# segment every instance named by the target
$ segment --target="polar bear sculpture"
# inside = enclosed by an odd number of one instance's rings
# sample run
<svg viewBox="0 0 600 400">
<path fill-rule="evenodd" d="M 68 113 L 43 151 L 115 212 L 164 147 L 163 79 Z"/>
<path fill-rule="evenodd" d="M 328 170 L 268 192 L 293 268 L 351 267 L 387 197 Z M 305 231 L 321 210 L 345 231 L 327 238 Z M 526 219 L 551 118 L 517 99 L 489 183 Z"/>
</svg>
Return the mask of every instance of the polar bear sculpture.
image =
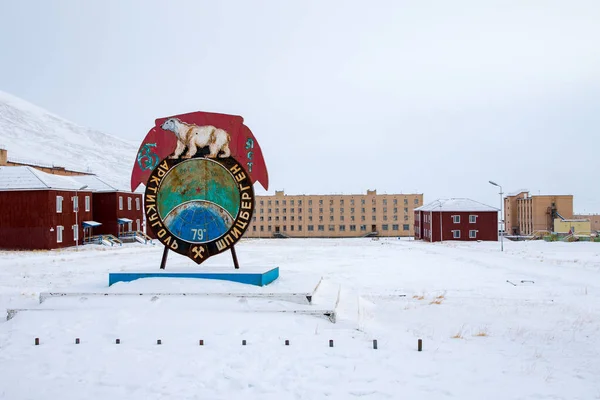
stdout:
<svg viewBox="0 0 600 400">
<path fill-rule="evenodd" d="M 199 148 L 208 146 L 210 151 L 208 158 L 215 158 L 218 156 L 222 158 L 230 157 L 231 153 L 229 148 L 230 136 L 228 132 L 210 125 L 200 126 L 183 122 L 177 118 L 169 118 L 160 126 L 164 130 L 168 130 L 174 133 L 178 139 L 176 148 L 173 154 L 168 158 L 175 159 L 179 158 L 186 148 L 188 149 L 186 153 L 182 158 L 188 159 L 194 156 Z"/>
</svg>

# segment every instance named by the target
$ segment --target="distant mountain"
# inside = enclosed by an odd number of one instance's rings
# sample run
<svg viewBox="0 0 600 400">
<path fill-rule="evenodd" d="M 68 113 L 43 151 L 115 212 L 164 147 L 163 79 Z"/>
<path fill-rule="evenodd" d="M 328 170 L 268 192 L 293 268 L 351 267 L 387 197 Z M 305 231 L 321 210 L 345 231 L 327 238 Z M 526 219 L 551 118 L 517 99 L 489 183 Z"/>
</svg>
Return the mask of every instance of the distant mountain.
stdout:
<svg viewBox="0 0 600 400">
<path fill-rule="evenodd" d="M 59 166 L 75 170 L 92 172 L 113 186 L 129 190 L 130 173 L 139 144 L 75 124 L 10 94 L 0 91 L 0 147 L 7 148 L 9 160 Z"/>
</svg>

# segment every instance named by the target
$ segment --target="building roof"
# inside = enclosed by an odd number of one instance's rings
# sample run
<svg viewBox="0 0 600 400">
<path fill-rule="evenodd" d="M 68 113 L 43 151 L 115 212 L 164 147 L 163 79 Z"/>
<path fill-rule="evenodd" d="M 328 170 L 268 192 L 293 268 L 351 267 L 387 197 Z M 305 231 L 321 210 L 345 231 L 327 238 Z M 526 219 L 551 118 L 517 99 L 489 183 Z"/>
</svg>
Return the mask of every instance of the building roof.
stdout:
<svg viewBox="0 0 600 400">
<path fill-rule="evenodd" d="M 81 184 L 79 187 L 86 185 L 88 186 L 87 190 L 98 192 L 114 192 L 120 190 L 105 182 L 96 176 L 94 175 L 82 175 L 78 176 L 72 176 L 70 177 Z"/>
<path fill-rule="evenodd" d="M 11 166 L 9 167 L 0 167 L 0 191 L 9 190 L 33 190 L 48 189 L 71 190 L 78 190 L 84 185 L 70 177 L 58 175 L 49 174 L 28 166 Z"/>
<path fill-rule="evenodd" d="M 439 199 L 420 207 L 413 209 L 416 211 L 438 211 L 449 212 L 468 212 L 475 211 L 480 212 L 485 211 L 496 212 L 500 209 L 466 198 L 453 198 L 449 199 Z"/>
</svg>

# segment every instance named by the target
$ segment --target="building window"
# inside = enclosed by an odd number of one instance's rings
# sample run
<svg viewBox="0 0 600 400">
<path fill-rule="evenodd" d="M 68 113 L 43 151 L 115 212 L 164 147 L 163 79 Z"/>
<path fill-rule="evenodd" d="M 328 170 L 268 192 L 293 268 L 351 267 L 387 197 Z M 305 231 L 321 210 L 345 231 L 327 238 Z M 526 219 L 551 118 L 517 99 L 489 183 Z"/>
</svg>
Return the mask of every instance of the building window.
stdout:
<svg viewBox="0 0 600 400">
<path fill-rule="evenodd" d="M 387 207 L 384 207 L 383 210 L 384 213 L 387 213 Z"/>
<path fill-rule="evenodd" d="M 361 221 L 365 221 L 366 219 L 367 218 L 363 215 L 362 217 L 361 215 Z"/>
<path fill-rule="evenodd" d="M 366 231 L 366 225 L 361 225 L 360 228 L 361 231 Z"/>
<path fill-rule="evenodd" d="M 384 215 L 383 218 L 384 221 L 387 221 L 388 217 L 387 219 L 387 215 Z"/>
<path fill-rule="evenodd" d="M 417 205 L 419 204 L 419 199 L 414 199 L 414 204 Z"/>
<path fill-rule="evenodd" d="M 404 204 L 407 205 L 408 205 L 408 199 L 405 198 L 404 200 Z"/>
<path fill-rule="evenodd" d="M 335 225 L 331 224 L 329 226 L 329 231 L 335 231 Z"/>
<path fill-rule="evenodd" d="M 136 219 L 136 229 L 137 231 L 141 231 L 140 220 L 141 219 Z"/>
<path fill-rule="evenodd" d="M 285 208 L 284 207 L 282 212 L 285 213 L 286 213 L 287 209 Z"/>
<path fill-rule="evenodd" d="M 294 206 L 294 200 L 290 200 L 290 206 Z"/>
<path fill-rule="evenodd" d="M 345 225 L 339 225 L 339 231 L 345 231 Z"/>
<path fill-rule="evenodd" d="M 260 202 L 261 207 L 262 206 L 264 205 L 264 201 L 262 199 Z"/>
<path fill-rule="evenodd" d="M 268 231 L 271 232 L 272 230 L 272 226 L 270 225 L 268 225 Z"/>
<path fill-rule="evenodd" d="M 298 213 L 302 213 L 302 208 L 298 208 Z"/>
<path fill-rule="evenodd" d="M 298 225 L 298 231 L 302 231 L 302 225 Z"/>
<path fill-rule="evenodd" d="M 140 198 L 136 198 L 136 210 L 140 210 Z"/>
<path fill-rule="evenodd" d="M 302 200 L 298 200 L 298 204 L 297 202 L 298 206 L 302 206 Z"/>
<path fill-rule="evenodd" d="M 388 231 L 386 230 L 388 230 L 388 226 L 387 224 L 383 224 L 382 226 L 382 230 Z"/>
<path fill-rule="evenodd" d="M 355 221 L 355 217 L 353 216 L 351 216 L 351 221 L 354 222 Z"/>
<path fill-rule="evenodd" d="M 311 216 L 309 216 L 309 221 L 312 222 L 313 221 L 313 217 Z"/>
<path fill-rule="evenodd" d="M 318 231 L 324 231 L 324 225 L 318 225 Z"/>
<path fill-rule="evenodd" d="M 383 199 L 383 205 L 387 205 L 387 199 Z"/>
<path fill-rule="evenodd" d="M 409 224 L 403 224 L 403 230 L 405 231 L 409 231 L 410 229 Z"/>
<path fill-rule="evenodd" d="M 376 213 L 376 209 L 374 206 L 372 209 L 372 213 Z"/>
<path fill-rule="evenodd" d="M 460 215 L 454 215 L 452 216 L 453 222 L 453 223 L 458 224 L 456 223 L 460 223 Z"/>
<path fill-rule="evenodd" d="M 275 202 L 276 207 L 277 206 L 279 205 L 279 201 L 277 199 Z"/>
<path fill-rule="evenodd" d="M 283 200 L 282 205 L 285 206 L 286 206 L 286 200 Z"/>
<path fill-rule="evenodd" d="M 361 199 L 361 205 L 365 205 L 365 199 Z"/>
<path fill-rule="evenodd" d="M 119 210 L 123 210 L 123 197 L 121 196 L 119 196 Z"/>
<path fill-rule="evenodd" d="M 344 216 L 340 216 L 340 221 L 344 221 Z"/>
<path fill-rule="evenodd" d="M 350 203 L 353 207 L 355 203 L 354 204 L 354 199 L 352 199 L 351 198 Z"/>
<path fill-rule="evenodd" d="M 361 213 L 365 213 L 365 208 L 361 208 Z"/>
<path fill-rule="evenodd" d="M 334 216 L 330 216 L 330 221 L 334 221 Z"/>
<path fill-rule="evenodd" d="M 256 226 L 253 226 L 253 231 L 256 231 Z"/>
<path fill-rule="evenodd" d="M 272 205 L 272 201 L 270 200 L 268 200 L 267 205 L 270 206 Z"/>
<path fill-rule="evenodd" d="M 132 198 L 130 197 L 128 197 L 128 210 L 131 210 L 132 208 Z"/>
<path fill-rule="evenodd" d="M 344 208 L 340 208 L 340 213 L 344 213 Z"/>
<path fill-rule="evenodd" d="M 453 235 L 453 238 L 460 238 L 460 231 L 458 230 L 454 230 L 452 231 Z"/>
<path fill-rule="evenodd" d="M 476 223 L 477 215 L 469 215 L 469 222 L 472 223 Z"/>
<path fill-rule="evenodd" d="M 356 225 L 350 225 L 350 231 L 356 231 Z"/>
<path fill-rule="evenodd" d="M 290 225 L 290 231 L 294 231 L 294 225 Z"/>
<path fill-rule="evenodd" d="M 308 231 L 314 231 L 314 225 L 308 225 Z"/>
<path fill-rule="evenodd" d="M 57 243 L 62 243 L 63 239 L 63 233 L 64 227 L 62 226 L 57 226 Z"/>
<path fill-rule="evenodd" d="M 332 208 L 330 208 L 330 213 L 333 213 L 334 211 L 334 209 Z"/>
<path fill-rule="evenodd" d="M 475 230 L 470 230 L 469 233 L 469 238 L 476 238 L 477 232 L 479 231 Z"/>
<path fill-rule="evenodd" d="M 73 204 L 73 212 L 78 212 L 78 196 L 74 196 L 73 198 L 72 196 Z"/>
<path fill-rule="evenodd" d="M 263 232 L 264 230 L 264 226 L 261 225 L 260 227 L 260 231 Z"/>
<path fill-rule="evenodd" d="M 90 211 L 90 196 L 85 196 L 85 201 L 84 199 L 85 205 L 85 211 L 88 212 Z"/>
<path fill-rule="evenodd" d="M 323 216 L 319 216 L 319 222 L 322 222 L 323 220 Z"/>
<path fill-rule="evenodd" d="M 398 221 L 398 215 L 394 215 L 393 218 L 394 221 Z"/>
<path fill-rule="evenodd" d="M 293 208 L 291 208 L 290 212 L 293 213 L 295 212 L 295 209 Z"/>
<path fill-rule="evenodd" d="M 372 221 L 376 221 L 376 217 L 374 214 L 372 217 Z"/>
<path fill-rule="evenodd" d="M 399 226 L 398 224 L 394 224 L 393 223 L 392 228 L 394 231 L 398 231 L 399 230 Z"/>
<path fill-rule="evenodd" d="M 312 206 L 312 199 L 310 199 L 308 203 L 309 206 Z"/>
<path fill-rule="evenodd" d="M 62 207 L 63 197 L 61 196 L 56 196 L 56 212 L 58 213 L 62 213 Z"/>
<path fill-rule="evenodd" d="M 394 205 L 397 205 L 398 202 L 397 199 L 394 199 L 393 202 Z"/>
<path fill-rule="evenodd" d="M 279 208 L 275 208 L 275 213 L 278 214 L 279 212 Z"/>
<path fill-rule="evenodd" d="M 396 214 L 398 209 L 396 208 L 398 207 L 394 207 L 393 209 L 393 213 Z"/>
<path fill-rule="evenodd" d="M 75 242 L 79 241 L 78 240 L 78 232 L 77 225 L 73 225 L 72 227 L 73 233 L 73 237 Z M 61 239 L 62 241 L 62 238 Z"/>
</svg>

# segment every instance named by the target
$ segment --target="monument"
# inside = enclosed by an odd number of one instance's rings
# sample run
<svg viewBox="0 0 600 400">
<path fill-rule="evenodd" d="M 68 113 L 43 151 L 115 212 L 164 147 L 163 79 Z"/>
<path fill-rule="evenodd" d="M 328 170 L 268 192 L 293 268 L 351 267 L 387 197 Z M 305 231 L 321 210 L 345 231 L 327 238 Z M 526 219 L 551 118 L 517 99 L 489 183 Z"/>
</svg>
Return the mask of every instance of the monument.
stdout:
<svg viewBox="0 0 600 400">
<path fill-rule="evenodd" d="M 235 246 L 251 223 L 254 210 L 254 183 L 259 182 L 266 191 L 268 187 L 268 174 L 260 146 L 241 116 L 203 112 L 195 112 L 157 119 L 139 147 L 131 175 L 131 190 L 135 191 L 141 184 L 145 185 L 144 206 L 147 226 L 164 246 L 160 269 L 165 270 L 169 250 L 184 255 L 198 264 L 217 254 L 230 250 L 235 269 L 239 269 Z"/>
</svg>

